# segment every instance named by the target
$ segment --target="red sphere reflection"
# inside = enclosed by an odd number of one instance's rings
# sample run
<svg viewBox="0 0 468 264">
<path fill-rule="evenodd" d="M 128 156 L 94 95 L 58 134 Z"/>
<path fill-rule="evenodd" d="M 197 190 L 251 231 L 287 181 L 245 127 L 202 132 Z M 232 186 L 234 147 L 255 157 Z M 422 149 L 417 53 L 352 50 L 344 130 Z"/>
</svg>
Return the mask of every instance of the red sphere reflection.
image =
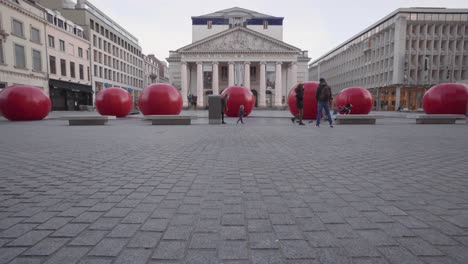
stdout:
<svg viewBox="0 0 468 264">
<path fill-rule="evenodd" d="M 5 88 L 0 94 L 0 111 L 3 115 L 3 116 L 12 121 L 22 121 L 41 120 L 47 116 L 51 109 L 51 101 L 44 91 L 37 87 L 21 85 L 16 85 Z"/>
<path fill-rule="evenodd" d="M 225 114 L 230 117 L 234 117 L 238 116 L 238 112 L 240 107 L 240 105 L 244 105 L 244 116 L 248 116 L 252 111 L 255 104 L 255 97 L 252 92 L 245 87 L 239 86 L 232 86 L 223 90 L 221 94 L 223 96 L 227 94 L 229 95 L 227 102 L 227 107 L 226 105 L 227 110 Z"/>
<path fill-rule="evenodd" d="M 129 92 L 121 88 L 114 87 L 110 87 L 103 90 L 98 93 L 96 97 L 96 107 L 98 112 L 102 115 L 107 115 L 119 117 L 126 117 L 131 110 L 132 106 L 132 98 Z"/>
<path fill-rule="evenodd" d="M 319 84 L 318 82 L 303 82 L 304 86 L 304 102 L 303 115 L 304 113 L 303 119 L 315 120 L 317 115 L 317 102 L 315 98 L 316 91 Z M 288 103 L 289 109 L 292 115 L 296 116 L 299 112 L 296 105 L 296 96 L 295 89 L 298 84 L 295 84 L 290 90 L 288 97 Z"/>
<path fill-rule="evenodd" d="M 139 107 L 144 115 L 177 115 L 181 112 L 182 108 L 182 97 L 178 91 L 174 86 L 167 84 L 161 83 L 156 84 L 152 84 L 146 87 L 142 92 L 139 97 Z"/>
<path fill-rule="evenodd" d="M 352 106 L 351 114 L 368 114 L 372 110 L 373 102 L 372 94 L 366 89 L 361 87 L 351 87 L 342 90 L 336 97 L 336 106 L 338 110 L 347 105 L 347 104 L 351 104 Z"/>
<path fill-rule="evenodd" d="M 468 93 L 468 88 L 465 84 L 449 83 L 440 84 L 433 87 L 426 92 L 423 97 L 423 107 L 424 111 L 428 114 L 460 114 L 464 115 L 467 113 Z"/>
</svg>

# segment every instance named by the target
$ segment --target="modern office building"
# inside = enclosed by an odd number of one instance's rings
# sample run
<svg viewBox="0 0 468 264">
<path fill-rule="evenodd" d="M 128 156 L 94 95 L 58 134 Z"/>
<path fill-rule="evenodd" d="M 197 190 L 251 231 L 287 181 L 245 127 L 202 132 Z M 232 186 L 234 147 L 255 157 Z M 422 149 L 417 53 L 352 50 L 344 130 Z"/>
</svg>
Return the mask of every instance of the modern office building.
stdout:
<svg viewBox="0 0 468 264">
<path fill-rule="evenodd" d="M 192 43 L 186 46 L 171 52 L 168 59 L 171 83 L 181 90 L 184 106 L 188 106 L 188 95 L 196 95 L 198 107 L 206 107 L 208 94 L 218 94 L 226 87 L 236 85 L 243 86 L 252 91 L 257 98 L 256 105 L 260 107 L 272 106 L 281 107 L 285 105 L 288 90 L 295 82 L 308 80 L 307 65 L 310 59 L 307 52 L 283 42 L 283 17 L 277 17 L 263 14 L 249 10 L 236 7 L 201 16 L 192 17 Z"/>
<path fill-rule="evenodd" d="M 46 23 L 44 9 L 39 6 L 32 1 L 18 0 L 0 0 L 0 89 L 12 85 L 29 85 L 38 87 L 48 94 L 49 92 L 47 77 L 47 56 L 46 58 L 45 33 Z"/>
<path fill-rule="evenodd" d="M 401 8 L 393 12 L 324 55 L 313 61 L 309 66 L 309 80 L 317 80 L 321 77 L 325 78 L 336 94 L 344 88 L 356 86 L 368 88 L 373 94 L 375 98 L 375 110 L 395 110 L 400 106 L 405 109 L 416 110 L 422 108 L 422 97 L 425 91 L 435 84 L 450 82 L 466 82 L 468 78 L 468 9 L 424 8 Z"/>
<path fill-rule="evenodd" d="M 58 10 L 67 19 L 82 27 L 86 38 L 90 40 L 91 47 L 90 52 L 91 63 L 92 85 L 94 92 L 97 93 L 104 88 L 113 86 L 125 88 L 133 95 L 135 107 L 137 104 L 137 99 L 144 85 L 144 64 L 138 39 L 131 34 L 121 26 L 102 12 L 88 1 L 84 0 L 79 0 L 76 2 L 69 0 L 41 0 L 40 3 L 46 7 L 53 10 Z"/>
</svg>

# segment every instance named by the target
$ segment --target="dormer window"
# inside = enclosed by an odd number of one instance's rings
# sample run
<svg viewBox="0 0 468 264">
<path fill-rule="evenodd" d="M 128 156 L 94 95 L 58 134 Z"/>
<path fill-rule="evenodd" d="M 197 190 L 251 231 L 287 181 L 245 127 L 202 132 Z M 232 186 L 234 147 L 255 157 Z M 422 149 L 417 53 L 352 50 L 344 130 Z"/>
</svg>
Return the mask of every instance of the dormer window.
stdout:
<svg viewBox="0 0 468 264">
<path fill-rule="evenodd" d="M 264 20 L 263 23 L 263 25 L 264 29 L 268 29 L 268 20 Z"/>
<path fill-rule="evenodd" d="M 207 28 L 210 29 L 212 28 L 212 21 L 207 21 Z"/>
</svg>

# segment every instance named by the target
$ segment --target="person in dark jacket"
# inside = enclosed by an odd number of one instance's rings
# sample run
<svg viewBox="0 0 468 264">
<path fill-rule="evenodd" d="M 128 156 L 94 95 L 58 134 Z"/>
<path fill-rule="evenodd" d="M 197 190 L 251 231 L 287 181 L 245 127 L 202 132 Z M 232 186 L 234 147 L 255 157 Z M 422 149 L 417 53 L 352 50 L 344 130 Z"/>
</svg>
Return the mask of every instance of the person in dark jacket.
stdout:
<svg viewBox="0 0 468 264">
<path fill-rule="evenodd" d="M 326 82 L 324 78 L 320 78 L 320 83 L 317 89 L 316 93 L 316 97 L 318 108 L 316 122 L 316 127 L 320 127 L 320 121 L 322 114 L 322 109 L 325 109 L 325 112 L 327 116 L 330 127 L 333 127 L 332 119 L 330 113 L 330 107 L 329 102 L 332 97 L 331 89 Z"/>
<path fill-rule="evenodd" d="M 299 125 L 306 125 L 302 122 L 303 114 L 303 108 L 304 102 L 303 104 L 304 91 L 304 87 L 303 83 L 299 83 L 297 87 L 295 88 L 296 98 L 296 107 L 297 107 L 299 111 L 298 115 L 297 115 L 290 119 L 294 125 L 296 119 L 299 119 Z"/>
<path fill-rule="evenodd" d="M 221 95 L 221 110 L 222 124 L 226 124 L 224 120 L 225 111 L 228 111 L 227 102 L 229 95 L 227 94 L 223 95 Z"/>
</svg>

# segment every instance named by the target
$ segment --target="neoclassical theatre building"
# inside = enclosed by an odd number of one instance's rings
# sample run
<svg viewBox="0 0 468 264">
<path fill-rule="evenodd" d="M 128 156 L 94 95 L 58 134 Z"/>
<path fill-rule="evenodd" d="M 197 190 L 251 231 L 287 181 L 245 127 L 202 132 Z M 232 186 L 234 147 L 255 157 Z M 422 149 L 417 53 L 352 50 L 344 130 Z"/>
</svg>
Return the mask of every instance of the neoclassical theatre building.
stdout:
<svg viewBox="0 0 468 264">
<path fill-rule="evenodd" d="M 308 71 L 307 67 L 309 60 L 307 52 L 287 43 L 283 42 L 283 17 L 270 16 L 253 11 L 236 7 L 201 16 L 192 17 L 192 43 L 174 51 L 170 51 L 168 60 L 171 79 L 172 84 L 180 89 L 183 99 L 183 105 L 188 106 L 188 96 L 196 96 L 197 107 L 203 107 L 207 105 L 207 97 L 211 94 L 217 95 L 228 86 L 239 85 L 251 90 L 256 97 L 256 107 L 280 107 L 284 105 L 287 94 L 291 86 L 299 81 L 308 81 Z"/>
</svg>

